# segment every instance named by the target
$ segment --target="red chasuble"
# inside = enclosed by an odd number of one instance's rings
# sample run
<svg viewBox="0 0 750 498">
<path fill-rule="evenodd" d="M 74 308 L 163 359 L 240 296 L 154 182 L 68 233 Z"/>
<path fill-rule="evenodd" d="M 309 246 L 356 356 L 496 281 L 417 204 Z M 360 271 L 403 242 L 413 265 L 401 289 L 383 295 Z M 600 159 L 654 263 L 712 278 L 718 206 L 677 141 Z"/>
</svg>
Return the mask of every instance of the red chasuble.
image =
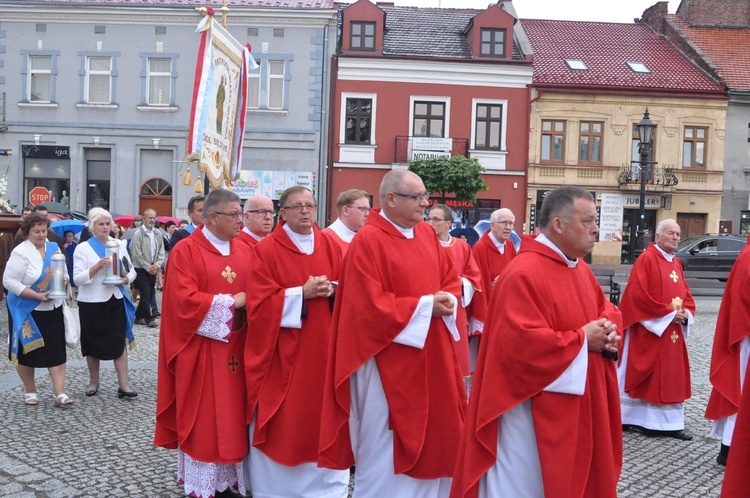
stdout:
<svg viewBox="0 0 750 498">
<path fill-rule="evenodd" d="M 451 476 L 462 430 L 466 393 L 453 339 L 441 317 L 433 317 L 423 349 L 393 343 L 394 338 L 408 325 L 421 297 L 442 290 L 460 296 L 459 282 L 447 252 L 442 248 L 432 227 L 423 221 L 414 227 L 415 238 L 408 239 L 374 209 L 352 242 L 346 260 L 334 314 L 332 345 L 324 396 L 319 467 L 346 469 L 355 464 L 349 436 L 350 392 L 350 376 L 374 356 L 377 365 L 390 412 L 389 428 L 393 431 L 394 449 L 394 473 L 421 479 L 432 479 Z"/>
<path fill-rule="evenodd" d="M 710 372 L 710 380 L 713 387 L 706 410 L 705 417 L 712 420 L 716 420 L 736 414 L 741 399 L 740 380 L 740 346 L 743 339 L 750 334 L 750 246 L 747 246 L 740 254 L 730 273 L 718 315 L 714 338 Z"/>
<path fill-rule="evenodd" d="M 239 235 L 237 238 L 238 241 L 242 242 L 248 246 L 248 247 L 253 248 L 257 245 L 259 241 L 255 239 L 255 238 L 251 236 L 243 230 L 241 230 Z"/>
<path fill-rule="evenodd" d="M 729 453 L 721 495 L 722 498 L 732 498 L 747 497 L 750 490 L 750 453 L 750 389 L 744 388 L 739 408 L 732 440 L 731 449 Z M 745 378 L 745 387 L 750 381 L 750 369 L 748 369 Z"/>
<path fill-rule="evenodd" d="M 233 294 L 246 291 L 247 268 L 252 257 L 251 251 L 235 239 L 231 241 L 231 256 L 222 256 L 203 234 L 202 225 L 172 250 L 168 262 L 169 277 L 163 293 L 163 311 L 159 342 L 157 408 L 154 445 L 172 449 L 178 448 L 194 459 L 204 462 L 231 464 L 240 462 L 248 453 L 247 432 L 244 407 L 245 397 L 245 382 L 243 366 L 243 351 L 247 329 L 237 315 L 245 310 L 237 311 L 234 323 L 242 323 L 243 327 L 232 332 L 227 343 L 197 335 L 196 332 L 210 308 L 215 294 Z"/>
<path fill-rule="evenodd" d="M 668 404 L 681 403 L 691 396 L 689 360 L 681 325 L 672 322 L 660 337 L 647 330 L 639 322 L 665 316 L 679 306 L 695 314 L 696 307 L 683 273 L 682 264 L 676 256 L 670 264 L 655 245 L 651 243 L 635 262 L 620 304 L 625 328 L 629 327 L 629 347 L 626 370 L 625 389 L 629 396 L 654 404 Z"/>
<path fill-rule="evenodd" d="M 492 284 L 496 277 L 500 275 L 509 262 L 516 256 L 516 251 L 511 239 L 507 240 L 505 246 L 505 252 L 501 254 L 490 237 L 490 232 L 488 229 L 472 248 L 472 253 L 479 267 L 482 277 L 482 289 L 486 292 L 488 304 L 491 299 L 491 294 L 493 289 Z"/>
<path fill-rule="evenodd" d="M 306 300 L 306 317 L 302 321 L 302 329 L 280 328 L 286 288 L 302 287 L 310 276 L 325 276 L 331 281 L 338 281 L 341 263 L 341 254 L 338 246 L 314 227 L 314 251 L 310 256 L 300 252 L 282 227 L 283 220 L 274 232 L 257 244 L 247 290 L 248 321 L 253 326 L 245 348 L 246 376 L 248 399 L 246 418 L 248 425 L 257 409 L 257 417 L 252 444 L 273 460 L 287 466 L 317 461 L 317 456 L 323 388 L 325 378 L 332 312 L 328 297 Z"/>
<path fill-rule="evenodd" d="M 329 227 L 322 230 L 323 235 L 330 237 L 340 248 L 342 253 L 342 257 L 346 255 L 350 245 L 350 243 L 344 240 L 333 230 Z"/>
<path fill-rule="evenodd" d="M 570 366 L 583 347 L 585 336 L 582 326 L 602 316 L 621 326 L 620 314 L 606 299 L 591 269 L 581 259 L 575 268 L 569 268 L 560 256 L 548 247 L 530 239 L 500 277 L 490 300 L 490 314 L 480 346 L 464 433 L 450 497 L 477 497 L 480 478 L 494 465 L 497 457 L 498 425 L 499 417 L 526 400 L 530 399 L 546 498 L 597 497 L 616 497 L 616 488 L 622 464 L 622 437 L 618 385 L 614 362 L 597 353 L 588 352 L 588 367 L 584 395 L 575 395 L 542 391 Z"/>
<path fill-rule="evenodd" d="M 444 246 L 450 256 L 459 276 L 468 279 L 476 292 L 468 308 L 461 306 L 461 300 L 458 301 L 457 324 L 461 340 L 453 343 L 456 348 L 462 372 L 465 377 L 471 375 L 469 360 L 469 346 L 468 341 L 469 333 L 476 334 L 483 330 L 468 330 L 468 321 L 471 316 L 483 324 L 486 317 L 486 307 L 485 294 L 482 287 L 482 279 L 478 266 L 473 257 L 470 246 L 464 240 L 452 237 L 449 246 Z"/>
</svg>

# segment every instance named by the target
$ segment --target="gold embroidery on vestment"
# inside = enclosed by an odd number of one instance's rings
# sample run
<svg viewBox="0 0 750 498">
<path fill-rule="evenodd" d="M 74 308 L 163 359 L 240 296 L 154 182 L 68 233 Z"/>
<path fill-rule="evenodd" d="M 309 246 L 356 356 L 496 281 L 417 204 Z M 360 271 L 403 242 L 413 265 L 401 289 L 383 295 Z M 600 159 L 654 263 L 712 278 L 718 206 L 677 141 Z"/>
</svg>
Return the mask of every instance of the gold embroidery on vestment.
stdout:
<svg viewBox="0 0 750 498">
<path fill-rule="evenodd" d="M 230 284 L 235 280 L 236 274 L 229 266 L 226 266 L 224 270 L 221 274 Z"/>
<path fill-rule="evenodd" d="M 678 311 L 683 309 L 683 299 L 679 297 L 674 297 L 671 302 L 670 305 L 674 310 L 678 310 Z"/>
<path fill-rule="evenodd" d="M 235 355 L 232 355 L 227 363 L 227 364 L 232 372 L 232 373 L 236 373 L 237 369 L 239 368 L 240 364 L 239 360 L 237 359 Z"/>
<path fill-rule="evenodd" d="M 676 342 L 679 337 L 675 330 L 673 331 L 670 337 L 673 343 L 677 343 Z"/>
<path fill-rule="evenodd" d="M 676 284 L 679 279 L 679 277 L 675 270 L 673 270 L 669 276 L 673 281 Z"/>
</svg>

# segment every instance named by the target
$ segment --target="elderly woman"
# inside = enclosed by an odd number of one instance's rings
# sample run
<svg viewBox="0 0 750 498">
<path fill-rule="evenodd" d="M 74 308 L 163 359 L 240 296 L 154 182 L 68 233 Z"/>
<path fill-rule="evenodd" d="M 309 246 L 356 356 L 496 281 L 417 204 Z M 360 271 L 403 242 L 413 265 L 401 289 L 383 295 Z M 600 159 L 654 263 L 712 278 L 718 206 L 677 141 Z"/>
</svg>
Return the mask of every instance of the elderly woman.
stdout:
<svg viewBox="0 0 750 498">
<path fill-rule="evenodd" d="M 73 401 L 64 391 L 66 364 L 66 354 L 64 321 L 61 305 L 63 300 L 50 300 L 47 296 L 50 290 L 49 269 L 52 255 L 60 250 L 55 242 L 47 242 L 48 221 L 46 216 L 32 212 L 22 221 L 20 230 L 26 239 L 12 251 L 3 276 L 3 284 L 9 290 L 8 303 L 11 332 L 9 357 L 13 362 L 25 388 L 25 404 L 37 406 L 38 402 L 35 380 L 35 368 L 48 368 L 54 392 L 54 405 L 60 407 L 70 405 Z"/>
<path fill-rule="evenodd" d="M 135 310 L 129 297 L 123 286 L 133 282 L 136 274 L 128 255 L 124 241 L 117 241 L 119 248 L 116 264 L 121 278 L 118 284 L 107 284 L 103 282 L 108 272 L 107 268 L 113 264 L 113 258 L 106 256 L 106 243 L 111 239 L 109 235 L 113 221 L 109 212 L 101 208 L 94 208 L 88 213 L 89 223 L 88 228 L 92 235 L 88 240 L 79 244 L 74 255 L 74 281 L 79 288 L 78 299 L 81 328 L 81 345 L 82 355 L 86 357 L 90 379 L 86 396 L 95 396 L 99 389 L 100 360 L 113 360 L 118 380 L 118 398 L 133 399 L 138 394 L 130 388 L 127 376 L 128 372 L 127 345 L 134 347 L 132 328 Z"/>
</svg>

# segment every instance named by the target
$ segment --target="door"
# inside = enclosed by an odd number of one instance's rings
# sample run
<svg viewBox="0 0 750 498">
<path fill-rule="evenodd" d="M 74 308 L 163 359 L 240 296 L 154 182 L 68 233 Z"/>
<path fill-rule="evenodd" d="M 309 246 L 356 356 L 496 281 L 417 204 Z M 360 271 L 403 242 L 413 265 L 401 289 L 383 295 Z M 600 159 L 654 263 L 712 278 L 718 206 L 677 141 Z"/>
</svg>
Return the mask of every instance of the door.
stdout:
<svg viewBox="0 0 750 498">
<path fill-rule="evenodd" d="M 681 238 L 684 239 L 690 237 L 700 236 L 706 234 L 706 214 L 700 213 L 678 213 L 676 220 L 681 229 Z"/>
<path fill-rule="evenodd" d="M 159 178 L 153 178 L 142 184 L 139 200 L 139 213 L 143 213 L 147 209 L 154 209 L 159 216 L 163 215 L 172 216 L 172 186 L 166 180 Z"/>
</svg>

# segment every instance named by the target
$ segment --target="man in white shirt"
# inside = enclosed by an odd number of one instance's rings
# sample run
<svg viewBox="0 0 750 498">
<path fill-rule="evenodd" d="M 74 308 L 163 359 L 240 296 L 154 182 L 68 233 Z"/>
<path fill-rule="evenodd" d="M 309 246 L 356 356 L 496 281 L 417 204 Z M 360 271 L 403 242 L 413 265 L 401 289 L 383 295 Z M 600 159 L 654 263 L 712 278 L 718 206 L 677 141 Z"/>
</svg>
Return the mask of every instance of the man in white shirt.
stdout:
<svg viewBox="0 0 750 498">
<path fill-rule="evenodd" d="M 165 255 L 163 238 L 160 232 L 154 228 L 157 212 L 151 208 L 143 212 L 144 223 L 133 235 L 130 246 L 131 257 L 137 275 L 133 286 L 140 292 L 140 298 L 136 312 L 135 323 L 153 328 L 158 326 L 158 323 L 153 315 L 151 307 L 151 297 L 155 291 L 156 277 L 159 269 L 163 264 Z"/>
</svg>

